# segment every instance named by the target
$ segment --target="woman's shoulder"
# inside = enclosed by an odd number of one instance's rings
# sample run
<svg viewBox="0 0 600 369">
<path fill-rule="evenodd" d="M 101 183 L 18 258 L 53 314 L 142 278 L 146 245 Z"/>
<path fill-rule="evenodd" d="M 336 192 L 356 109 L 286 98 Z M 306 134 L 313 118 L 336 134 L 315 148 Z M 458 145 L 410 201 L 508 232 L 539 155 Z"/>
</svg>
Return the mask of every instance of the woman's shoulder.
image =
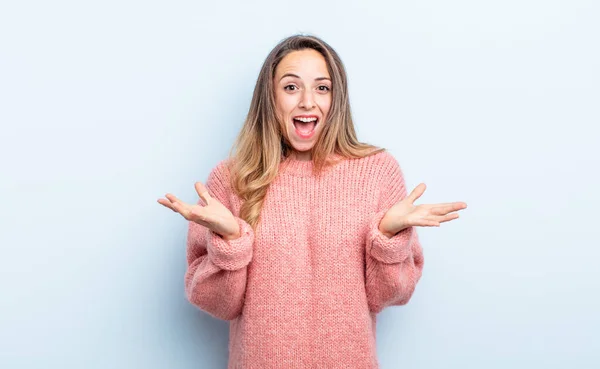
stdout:
<svg viewBox="0 0 600 369">
<path fill-rule="evenodd" d="M 375 161 L 379 163 L 392 162 L 396 161 L 395 157 L 387 149 L 383 148 L 370 155 Z"/>
<path fill-rule="evenodd" d="M 381 149 L 376 151 L 361 158 L 357 159 L 357 163 L 363 164 L 360 166 L 367 166 L 370 173 L 383 174 L 389 173 L 394 171 L 398 171 L 400 166 L 398 160 L 386 149 Z"/>
<path fill-rule="evenodd" d="M 230 172 L 232 163 L 231 158 L 226 158 L 224 159 L 220 159 L 213 167 L 210 171 L 207 180 L 207 187 L 213 188 L 217 187 L 228 192 L 230 188 Z"/>
<path fill-rule="evenodd" d="M 211 171 L 222 175 L 229 175 L 231 166 L 233 162 L 231 158 L 223 158 L 225 159 L 220 159 Z"/>
</svg>

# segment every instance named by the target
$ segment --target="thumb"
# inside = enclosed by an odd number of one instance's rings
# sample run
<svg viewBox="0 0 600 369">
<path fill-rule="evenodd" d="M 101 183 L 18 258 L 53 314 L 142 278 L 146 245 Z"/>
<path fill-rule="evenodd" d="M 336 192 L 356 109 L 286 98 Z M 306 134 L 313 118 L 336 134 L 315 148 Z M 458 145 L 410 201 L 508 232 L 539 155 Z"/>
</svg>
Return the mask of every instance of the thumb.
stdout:
<svg viewBox="0 0 600 369">
<path fill-rule="evenodd" d="M 195 185 L 196 192 L 197 192 L 199 196 L 203 201 L 207 206 L 212 199 L 210 195 L 206 186 L 200 182 L 196 182 Z"/>
<path fill-rule="evenodd" d="M 408 197 L 412 204 L 413 203 L 425 192 L 426 187 L 425 183 L 421 183 L 416 187 L 415 187 Z"/>
</svg>

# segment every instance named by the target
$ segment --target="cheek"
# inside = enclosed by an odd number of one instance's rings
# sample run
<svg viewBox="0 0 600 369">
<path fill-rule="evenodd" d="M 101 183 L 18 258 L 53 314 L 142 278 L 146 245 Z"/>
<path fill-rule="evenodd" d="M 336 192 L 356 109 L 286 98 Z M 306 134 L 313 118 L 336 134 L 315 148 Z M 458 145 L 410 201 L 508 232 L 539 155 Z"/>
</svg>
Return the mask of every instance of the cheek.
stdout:
<svg viewBox="0 0 600 369">
<path fill-rule="evenodd" d="M 291 113 L 294 109 L 296 105 L 296 102 L 294 97 L 290 95 L 280 95 L 277 99 L 277 109 L 280 116 L 285 117 Z"/>
<path fill-rule="evenodd" d="M 326 115 L 329 111 L 332 101 L 330 93 L 329 95 L 323 96 L 324 97 L 320 100 L 320 104 L 319 105 L 324 115 L 325 114 Z"/>
<path fill-rule="evenodd" d="M 290 102 L 290 95 L 280 94 L 275 97 L 275 107 L 277 115 L 282 121 L 286 121 L 286 117 L 291 114 L 290 113 L 294 105 Z"/>
</svg>

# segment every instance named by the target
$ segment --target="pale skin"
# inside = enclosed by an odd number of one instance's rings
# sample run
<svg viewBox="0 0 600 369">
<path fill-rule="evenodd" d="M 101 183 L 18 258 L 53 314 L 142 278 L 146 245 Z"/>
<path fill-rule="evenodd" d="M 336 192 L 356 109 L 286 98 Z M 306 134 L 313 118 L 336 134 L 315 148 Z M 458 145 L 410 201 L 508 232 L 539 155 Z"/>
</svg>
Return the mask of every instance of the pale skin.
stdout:
<svg viewBox="0 0 600 369">
<path fill-rule="evenodd" d="M 308 49 L 291 52 L 283 58 L 276 68 L 274 77 L 276 112 L 285 123 L 292 147 L 294 157 L 300 160 L 311 160 L 313 147 L 325 121 L 331 105 L 331 93 L 332 85 L 324 57 L 316 50 Z M 441 223 L 459 218 L 458 211 L 467 208 L 467 203 L 457 202 L 415 205 L 415 201 L 422 196 L 426 188 L 425 183 L 420 183 L 407 197 L 392 206 L 385 214 L 379 224 L 379 232 L 390 238 L 402 230 L 412 226 L 419 227 L 439 227 Z M 164 198 L 158 199 L 158 203 L 180 214 L 189 221 L 193 221 L 212 230 L 228 241 L 241 237 L 239 226 L 230 210 L 210 195 L 205 185 L 200 182 L 195 182 L 195 189 L 202 202 L 198 204 L 187 204 L 171 194 L 166 194 Z M 315 128 L 315 133 L 309 140 L 296 135 L 292 117 L 304 114 L 315 115 L 320 119 Z"/>
<path fill-rule="evenodd" d="M 306 49 L 292 52 L 285 56 L 277 66 L 273 80 L 275 96 L 276 111 L 279 117 L 285 125 L 288 137 L 293 149 L 292 155 L 299 160 L 311 160 L 313 147 L 322 130 L 332 103 L 332 83 L 324 57 L 318 52 L 312 49 Z M 314 129 L 315 133 L 311 138 L 304 138 L 298 135 L 294 126 L 293 117 L 307 115 L 318 117 L 318 121 Z"/>
<path fill-rule="evenodd" d="M 379 225 L 379 231 L 389 238 L 404 229 L 413 226 L 419 226 L 423 227 L 430 226 L 434 226 L 439 227 L 441 223 L 459 218 L 457 211 L 467 208 L 467 204 L 463 202 L 457 202 L 430 204 L 423 204 L 415 205 L 414 203 L 424 192 L 426 188 L 425 183 L 420 183 L 408 196 L 394 205 L 386 212 Z"/>
<path fill-rule="evenodd" d="M 188 204 L 182 201 L 172 194 L 166 194 L 164 198 L 158 199 L 158 203 L 182 215 L 186 220 L 195 222 L 212 230 L 227 240 L 235 239 L 240 237 L 240 232 L 238 224 L 230 210 L 215 198 L 211 197 L 205 185 L 200 182 L 195 182 L 195 188 L 197 193 L 202 201 L 200 204 Z"/>
</svg>

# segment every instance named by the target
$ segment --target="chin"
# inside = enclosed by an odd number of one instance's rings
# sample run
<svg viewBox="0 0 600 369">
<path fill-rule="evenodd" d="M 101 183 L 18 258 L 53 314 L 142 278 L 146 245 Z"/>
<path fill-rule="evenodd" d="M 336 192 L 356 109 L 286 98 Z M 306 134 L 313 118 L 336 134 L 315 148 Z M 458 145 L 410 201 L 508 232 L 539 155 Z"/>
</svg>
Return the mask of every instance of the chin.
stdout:
<svg viewBox="0 0 600 369">
<path fill-rule="evenodd" d="M 309 143 L 311 144 L 306 143 L 302 143 L 292 142 L 292 145 L 291 145 L 294 150 L 300 152 L 307 152 L 311 151 L 314 146 L 314 143 Z"/>
</svg>

